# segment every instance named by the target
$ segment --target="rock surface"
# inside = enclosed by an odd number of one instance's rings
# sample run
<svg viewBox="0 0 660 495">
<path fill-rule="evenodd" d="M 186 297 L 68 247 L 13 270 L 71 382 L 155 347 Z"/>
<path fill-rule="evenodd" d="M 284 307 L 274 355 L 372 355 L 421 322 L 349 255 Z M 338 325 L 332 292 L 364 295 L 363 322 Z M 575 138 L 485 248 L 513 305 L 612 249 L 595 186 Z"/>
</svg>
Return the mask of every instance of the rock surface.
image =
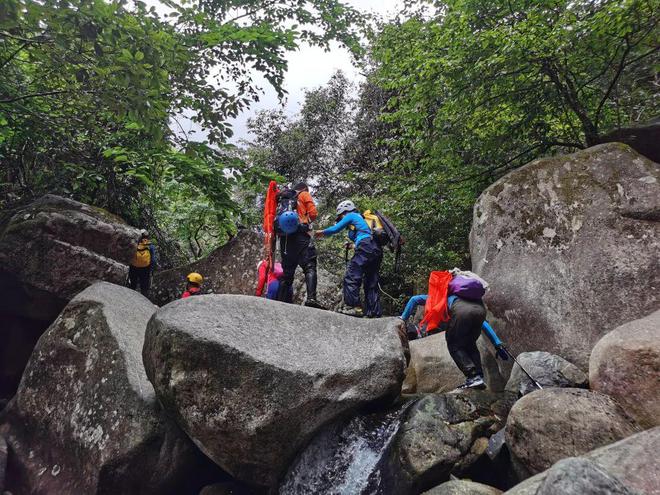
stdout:
<svg viewBox="0 0 660 495">
<path fill-rule="evenodd" d="M 417 393 L 446 392 L 454 389 L 465 381 L 465 377 L 453 361 L 448 351 L 444 332 L 435 335 L 411 341 L 410 346 L 411 360 L 409 365 L 414 371 Z"/>
<path fill-rule="evenodd" d="M 496 488 L 467 480 L 451 480 L 423 493 L 422 495 L 498 495 L 502 493 L 502 491 Z"/>
<path fill-rule="evenodd" d="M 627 144 L 637 152 L 654 161 L 660 163 L 660 119 L 656 119 L 646 124 L 637 126 L 617 129 L 609 133 L 601 138 L 601 142 L 618 142 Z"/>
<path fill-rule="evenodd" d="M 0 214 L 0 405 L 13 396 L 30 355 L 39 337 L 73 296 L 98 279 L 120 284 L 126 280 L 127 264 L 133 256 L 138 231 L 128 226 L 120 219 L 100 209 L 53 195 L 46 195 L 25 207 Z"/>
<path fill-rule="evenodd" d="M 164 414 L 142 365 L 141 352 L 146 325 L 155 308 L 149 301 L 134 291 L 101 281 L 86 289 L 72 300 L 40 340 L 28 364 L 17 394 L 0 416 L 0 433 L 5 435 L 11 451 L 6 488 L 14 493 L 176 493 L 177 483 L 182 476 L 193 472 L 190 465 L 195 460 L 196 450 L 184 433 Z"/>
<path fill-rule="evenodd" d="M 536 391 L 518 400 L 511 410 L 506 425 L 506 441 L 521 477 L 525 477 L 545 470 L 561 459 L 580 455 L 598 447 L 612 443 L 635 433 L 638 429 L 634 423 L 612 399 L 600 393 L 587 390 L 554 388 Z"/>
<path fill-rule="evenodd" d="M 127 273 L 127 265 L 132 258 L 139 231 L 127 225 L 119 218 L 101 209 L 53 195 L 46 195 L 26 207 L 5 216 L 0 231 L 0 312 L 25 316 L 30 318 L 52 321 L 71 298 L 86 287 L 99 280 L 120 284 L 124 284 Z"/>
<path fill-rule="evenodd" d="M 624 324 L 606 335 L 596 344 L 591 355 L 589 369 L 591 388 L 613 397 L 640 425 L 646 428 L 660 425 L 660 310 L 644 318 Z"/>
<path fill-rule="evenodd" d="M 396 319 L 363 320 L 333 313 L 246 296 L 232 295 L 207 295 L 174 302 L 159 310 L 149 323 L 143 354 L 146 370 L 160 400 L 186 432 L 207 455 L 236 478 L 256 485 L 273 486 L 298 450 L 326 423 L 374 401 L 389 402 L 398 396 L 403 378 L 405 363 Z"/>
<path fill-rule="evenodd" d="M 510 407 L 515 399 L 512 393 L 494 393 L 476 390 L 469 390 L 458 393 L 425 395 L 410 408 L 407 417 L 394 441 L 393 448 L 393 463 L 400 472 L 399 477 L 403 479 L 401 486 L 413 486 L 412 493 L 418 493 L 448 479 L 450 474 L 460 476 L 467 472 L 483 455 L 488 444 L 488 437 L 503 427 Z"/>
<path fill-rule="evenodd" d="M 198 272 L 205 277 L 203 292 L 210 294 L 233 294 L 254 295 L 257 283 L 257 265 L 263 258 L 263 236 L 254 230 L 242 229 L 227 243 L 212 252 L 205 258 L 185 266 L 160 272 L 155 274 L 151 294 L 152 301 L 161 306 L 180 298 L 185 282 L 186 275 L 191 272 Z M 318 301 L 332 308 L 336 308 L 341 301 L 341 280 L 319 266 L 317 295 Z M 297 302 L 302 302 L 305 297 L 303 278 L 298 270 L 294 285 L 294 297 Z"/>
<path fill-rule="evenodd" d="M 548 470 L 547 475 L 535 495 L 633 495 L 633 493 L 615 477 L 608 473 L 594 462 L 587 459 L 577 458 L 569 458 L 560 461 Z"/>
<path fill-rule="evenodd" d="M 593 450 L 582 457 L 593 462 L 611 476 L 616 478 L 630 490 L 636 493 L 647 495 L 660 495 L 660 473 L 657 468 L 657 453 L 660 449 L 660 426 L 638 433 L 613 444 Z M 543 483 L 550 472 L 546 471 L 526 480 L 505 493 L 509 495 L 536 495 L 539 488 Z"/>
<path fill-rule="evenodd" d="M 657 254 L 660 250 L 660 165 L 645 158 L 623 144 L 612 143 L 597 146 L 574 154 L 537 160 L 506 175 L 483 192 L 475 206 L 470 240 L 473 270 L 490 283 L 490 289 L 485 298 L 498 333 L 516 355 L 523 351 L 544 350 L 561 356 L 586 370 L 591 349 L 604 334 L 621 324 L 657 309 L 660 283 L 660 266 Z"/>
<path fill-rule="evenodd" d="M 522 353 L 516 358 L 529 374 L 543 387 L 580 388 L 586 388 L 588 384 L 588 376 L 574 365 L 559 356 L 541 351 Z M 514 364 L 509 380 L 506 386 L 506 390 L 522 395 L 526 395 L 538 389 L 523 371 L 518 364 Z"/>
</svg>

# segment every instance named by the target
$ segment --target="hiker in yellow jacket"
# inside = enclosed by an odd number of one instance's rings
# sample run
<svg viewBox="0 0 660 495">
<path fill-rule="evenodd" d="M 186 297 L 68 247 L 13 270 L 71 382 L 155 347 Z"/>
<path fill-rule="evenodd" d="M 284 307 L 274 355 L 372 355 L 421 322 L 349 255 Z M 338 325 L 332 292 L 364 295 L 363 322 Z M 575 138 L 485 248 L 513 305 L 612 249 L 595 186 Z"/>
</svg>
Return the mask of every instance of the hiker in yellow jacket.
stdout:
<svg viewBox="0 0 660 495">
<path fill-rule="evenodd" d="M 147 230 L 142 230 L 136 249 L 134 257 L 129 266 L 129 287 L 136 291 L 139 284 L 142 294 L 147 298 L 150 287 L 152 273 L 156 263 L 156 252 L 155 247 L 151 244 Z"/>
</svg>

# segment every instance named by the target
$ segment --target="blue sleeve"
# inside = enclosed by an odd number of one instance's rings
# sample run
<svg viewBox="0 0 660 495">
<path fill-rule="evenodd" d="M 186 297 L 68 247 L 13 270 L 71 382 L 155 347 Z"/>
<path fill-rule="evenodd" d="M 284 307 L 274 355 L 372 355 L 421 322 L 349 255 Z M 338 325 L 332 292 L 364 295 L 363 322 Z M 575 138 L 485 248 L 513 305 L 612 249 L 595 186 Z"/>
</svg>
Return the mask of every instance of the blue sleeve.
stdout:
<svg viewBox="0 0 660 495">
<path fill-rule="evenodd" d="M 411 297 L 406 305 L 405 309 L 401 316 L 401 317 L 405 322 L 410 317 L 417 306 L 421 305 L 426 303 L 428 296 L 426 295 L 417 295 Z"/>
<path fill-rule="evenodd" d="M 351 223 L 350 214 L 344 216 L 339 222 L 332 226 L 327 228 L 323 232 L 324 236 L 330 236 L 336 234 L 342 230 L 348 227 Z"/>
<path fill-rule="evenodd" d="M 494 346 L 496 347 L 502 344 L 502 342 L 488 322 L 485 319 L 482 325 L 482 330 L 486 335 Z"/>
</svg>

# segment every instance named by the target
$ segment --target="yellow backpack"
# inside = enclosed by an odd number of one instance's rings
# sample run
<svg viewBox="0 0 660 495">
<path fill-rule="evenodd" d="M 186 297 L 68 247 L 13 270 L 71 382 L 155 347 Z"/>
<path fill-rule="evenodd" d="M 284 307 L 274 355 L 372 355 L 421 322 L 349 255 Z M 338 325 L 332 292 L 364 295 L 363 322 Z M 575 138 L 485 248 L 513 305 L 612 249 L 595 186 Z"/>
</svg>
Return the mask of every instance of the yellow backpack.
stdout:
<svg viewBox="0 0 660 495">
<path fill-rule="evenodd" d="M 380 217 L 373 213 L 369 210 L 365 210 L 362 214 L 363 217 L 370 228 L 371 229 L 374 240 L 381 246 L 387 245 L 390 240 L 388 235 L 384 228 Z"/>
<path fill-rule="evenodd" d="M 136 253 L 132 262 L 132 266 L 137 267 L 146 267 L 150 266 L 151 262 L 151 255 L 150 248 L 149 244 L 145 244 L 141 243 L 138 246 Z"/>
</svg>

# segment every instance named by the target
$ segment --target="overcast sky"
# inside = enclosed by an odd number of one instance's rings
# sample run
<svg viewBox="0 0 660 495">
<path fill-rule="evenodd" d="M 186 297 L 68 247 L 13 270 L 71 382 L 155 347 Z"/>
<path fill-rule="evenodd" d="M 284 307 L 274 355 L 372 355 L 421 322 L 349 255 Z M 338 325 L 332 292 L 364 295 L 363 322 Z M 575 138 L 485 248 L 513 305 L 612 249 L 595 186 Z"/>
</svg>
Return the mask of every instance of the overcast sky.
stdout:
<svg viewBox="0 0 660 495">
<path fill-rule="evenodd" d="M 303 45 L 298 51 L 289 53 L 287 57 L 288 63 L 288 71 L 285 78 L 284 86 L 288 93 L 285 109 L 289 115 L 295 114 L 298 110 L 303 97 L 303 89 L 312 88 L 325 84 L 336 70 L 340 69 L 352 80 L 359 81 L 360 77 L 356 70 L 352 65 L 350 56 L 347 50 L 335 45 L 331 51 L 325 53 L 322 49 Z M 281 107 L 276 94 L 264 81 L 265 93 L 259 102 L 254 104 L 247 110 L 232 121 L 234 132 L 232 141 L 236 143 L 242 139 L 249 138 L 246 126 L 247 120 L 259 110 Z M 383 17 L 391 18 L 402 8 L 403 0 L 344 0 L 349 4 L 360 10 L 375 13 Z"/>
</svg>

